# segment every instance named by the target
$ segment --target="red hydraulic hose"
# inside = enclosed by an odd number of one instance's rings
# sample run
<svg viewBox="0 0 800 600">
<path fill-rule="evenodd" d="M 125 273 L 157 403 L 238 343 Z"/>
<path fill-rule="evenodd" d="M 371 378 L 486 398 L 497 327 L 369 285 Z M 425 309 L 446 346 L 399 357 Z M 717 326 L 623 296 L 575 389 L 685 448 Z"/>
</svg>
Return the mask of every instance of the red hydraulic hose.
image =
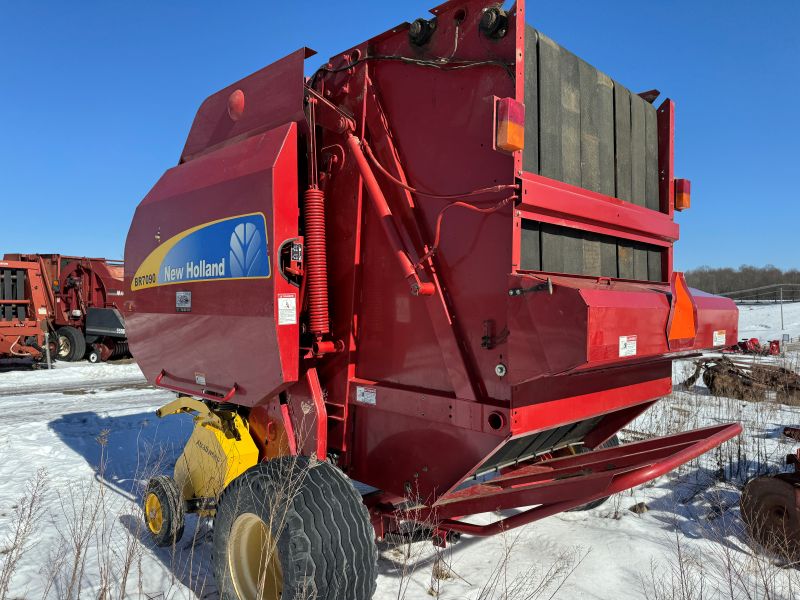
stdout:
<svg viewBox="0 0 800 600">
<path fill-rule="evenodd" d="M 501 209 L 516 200 L 518 196 L 512 195 L 507 197 L 490 207 L 482 208 L 463 202 L 454 202 L 447 205 L 438 213 L 436 221 L 434 242 L 427 254 L 420 259 L 420 264 L 431 255 L 437 251 L 440 243 L 442 222 L 445 214 L 450 208 L 459 207 L 485 214 L 493 213 Z"/>
</svg>

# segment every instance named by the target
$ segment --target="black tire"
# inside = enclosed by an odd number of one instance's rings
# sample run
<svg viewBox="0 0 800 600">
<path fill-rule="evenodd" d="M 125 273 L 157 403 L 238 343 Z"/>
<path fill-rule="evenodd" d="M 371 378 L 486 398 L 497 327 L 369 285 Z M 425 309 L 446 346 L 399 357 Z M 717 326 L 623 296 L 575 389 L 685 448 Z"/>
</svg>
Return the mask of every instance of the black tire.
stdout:
<svg viewBox="0 0 800 600">
<path fill-rule="evenodd" d="M 260 600 L 313 598 L 317 600 L 369 600 L 376 590 L 377 552 L 373 527 L 360 495 L 342 472 L 328 463 L 312 461 L 305 457 L 282 457 L 254 466 L 232 482 L 220 497 L 214 523 L 213 550 L 213 569 L 222 600 Z M 247 590 L 247 571 L 257 573 L 257 580 L 267 580 L 266 587 L 273 588 L 269 594 Z M 246 553 L 245 548 L 275 548 L 270 557 L 260 559 L 254 552 Z M 254 520 L 260 534 L 254 547 L 252 533 Z"/>
<path fill-rule="evenodd" d="M 91 348 L 87 355 L 87 359 L 89 363 L 95 364 L 101 362 L 101 357 L 99 352 L 95 348 Z"/>
<path fill-rule="evenodd" d="M 72 362 L 82 360 L 86 352 L 86 342 L 82 333 L 76 328 L 69 326 L 64 326 L 57 329 L 58 341 L 58 352 L 56 358 L 63 361 Z"/>
<path fill-rule="evenodd" d="M 145 524 L 155 544 L 161 547 L 171 546 L 177 543 L 183 536 L 185 520 L 185 503 L 175 482 L 171 477 L 163 476 L 157 476 L 149 480 L 143 499 L 143 508 Z M 160 515 L 153 514 L 151 503 L 152 497 L 156 498 Z"/>
<path fill-rule="evenodd" d="M 609 498 L 611 496 L 606 496 L 568 510 L 567 512 L 579 512 L 591 510 L 599 507 L 605 503 Z M 598 447 L 600 448 L 606 448 L 619 446 L 620 442 L 618 437 L 616 434 Z M 580 454 L 586 451 L 584 447 L 580 446 L 577 450 L 576 453 Z"/>
</svg>

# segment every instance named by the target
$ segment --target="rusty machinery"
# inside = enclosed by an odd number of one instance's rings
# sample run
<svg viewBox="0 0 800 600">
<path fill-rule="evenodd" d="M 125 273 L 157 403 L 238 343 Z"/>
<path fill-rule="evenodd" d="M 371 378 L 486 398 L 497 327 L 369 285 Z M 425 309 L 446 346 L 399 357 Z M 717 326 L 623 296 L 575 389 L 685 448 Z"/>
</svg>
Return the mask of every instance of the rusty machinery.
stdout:
<svg viewBox="0 0 800 600">
<path fill-rule="evenodd" d="M 48 305 L 47 286 L 38 262 L 7 260 L 0 260 L 0 358 L 21 358 L 42 361 L 47 354 L 45 333 L 48 332 L 47 319 Z"/>
<path fill-rule="evenodd" d="M 780 473 L 756 477 L 747 482 L 740 497 L 741 515 L 753 540 L 772 553 L 791 563 L 795 563 L 800 557 L 800 450 L 787 456 L 787 464 L 794 466 L 794 472 Z M 772 364 L 767 360 L 754 357 L 747 359 L 724 356 L 708 357 L 697 360 L 694 373 L 683 383 L 683 387 L 690 388 L 702 374 L 703 383 L 714 396 L 735 398 L 752 402 L 772 401 L 795 406 L 800 404 L 800 374 L 784 365 Z M 786 437 L 800 442 L 800 428 L 786 427 L 782 432 Z"/>
<path fill-rule="evenodd" d="M 741 515 L 749 530 L 751 537 L 765 548 L 795 566 L 800 558 L 800 448 L 795 453 L 787 455 L 787 464 L 794 466 L 793 472 L 756 477 L 746 484 L 741 497 Z M 786 437 L 800 442 L 800 428 L 786 427 L 783 432 Z"/>
<path fill-rule="evenodd" d="M 56 358 L 66 361 L 75 361 L 87 358 L 92 363 L 126 356 L 129 352 L 123 318 L 121 312 L 124 295 L 123 267 L 121 262 L 99 258 L 74 257 L 57 254 L 6 254 L 6 259 L 21 260 L 37 263 L 47 281 L 47 319 L 57 343 Z"/>
</svg>

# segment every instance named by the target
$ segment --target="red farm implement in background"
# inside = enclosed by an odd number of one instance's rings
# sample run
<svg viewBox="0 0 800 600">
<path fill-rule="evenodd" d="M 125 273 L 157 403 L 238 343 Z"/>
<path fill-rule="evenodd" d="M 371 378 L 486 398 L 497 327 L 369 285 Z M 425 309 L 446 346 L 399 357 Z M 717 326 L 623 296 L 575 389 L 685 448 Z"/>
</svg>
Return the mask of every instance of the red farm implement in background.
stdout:
<svg viewBox="0 0 800 600">
<path fill-rule="evenodd" d="M 122 262 L 103 259 L 67 256 L 56 254 L 6 254 L 6 259 L 22 260 L 37 264 L 47 282 L 47 321 L 57 342 L 55 358 L 67 361 L 77 361 L 86 357 L 93 363 L 127 355 L 128 347 L 123 318 L 121 312 L 124 295 L 124 275 Z"/>
<path fill-rule="evenodd" d="M 792 472 L 761 476 L 750 480 L 744 488 L 741 498 L 741 514 L 753 539 L 781 559 L 794 564 L 800 559 L 800 448 L 795 453 L 787 455 L 786 462 L 794 468 Z M 800 428 L 786 427 L 783 432 L 785 436 L 800 443 Z"/>
<path fill-rule="evenodd" d="M 196 428 L 172 476 L 152 479 L 144 499 L 147 524 L 157 543 L 170 545 L 181 535 L 185 510 L 214 514 L 215 573 L 224 598 L 290 598 L 311 587 L 318 598 L 368 599 L 375 587 L 375 545 L 368 524 L 382 537 L 411 519 L 428 523 L 438 540 L 455 531 L 484 536 L 596 501 L 660 476 L 741 432 L 734 423 L 623 445 L 608 444 L 618 431 L 672 390 L 672 360 L 736 343 L 738 314 L 732 301 L 690 289 L 671 261 L 679 230 L 672 213 L 690 205 L 690 185 L 673 174 L 675 104 L 670 99 L 654 105 L 658 92 L 633 93 L 528 25 L 522 0 L 508 11 L 483 0 L 454 0 L 432 10 L 433 17 L 397 27 L 335 56 L 306 78 L 305 62 L 314 52 L 304 48 L 208 97 L 199 109 L 177 166 L 167 170 L 136 210 L 127 240 L 125 316 L 132 348 L 147 379 L 179 396 L 157 413 L 196 412 Z M 523 511 L 476 525 L 469 515 L 523 507 Z M 373 488 L 362 500 L 344 474 Z M 280 491 L 289 481 L 295 493 L 282 504 Z"/>
<path fill-rule="evenodd" d="M 22 358 L 40 361 L 46 357 L 45 336 L 47 329 L 47 286 L 38 263 L 34 262 L 7 260 L 0 260 L 0 358 Z"/>
</svg>

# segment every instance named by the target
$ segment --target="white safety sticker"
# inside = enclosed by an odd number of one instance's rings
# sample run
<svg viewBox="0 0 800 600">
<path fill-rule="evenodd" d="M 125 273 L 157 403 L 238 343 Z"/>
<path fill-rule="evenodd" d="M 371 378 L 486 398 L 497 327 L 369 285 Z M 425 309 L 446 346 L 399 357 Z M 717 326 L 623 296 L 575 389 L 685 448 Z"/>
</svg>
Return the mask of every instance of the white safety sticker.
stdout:
<svg viewBox="0 0 800 600">
<path fill-rule="evenodd" d="M 44 307 L 39 307 L 37 312 L 38 312 L 39 315 L 47 315 L 47 309 Z"/>
<path fill-rule="evenodd" d="M 356 401 L 360 403 L 371 405 L 376 405 L 377 391 L 375 388 L 369 388 L 365 387 L 357 386 L 356 391 Z"/>
<path fill-rule="evenodd" d="M 195 381 L 197 385 L 205 386 L 206 384 L 206 378 L 205 373 L 197 372 L 195 372 Z"/>
<path fill-rule="evenodd" d="M 624 357 L 635 356 L 637 353 L 637 335 L 630 335 L 628 336 L 619 336 L 619 357 Z"/>
<path fill-rule="evenodd" d="M 726 341 L 726 330 L 717 330 L 713 332 L 713 346 L 721 346 L 725 345 Z"/>
<path fill-rule="evenodd" d="M 192 306 L 192 292 L 188 291 L 176 291 L 176 312 L 191 312 Z"/>
<path fill-rule="evenodd" d="M 288 294 L 278 294 L 278 325 L 293 325 L 297 324 L 296 298 L 296 294 L 292 293 Z"/>
</svg>

